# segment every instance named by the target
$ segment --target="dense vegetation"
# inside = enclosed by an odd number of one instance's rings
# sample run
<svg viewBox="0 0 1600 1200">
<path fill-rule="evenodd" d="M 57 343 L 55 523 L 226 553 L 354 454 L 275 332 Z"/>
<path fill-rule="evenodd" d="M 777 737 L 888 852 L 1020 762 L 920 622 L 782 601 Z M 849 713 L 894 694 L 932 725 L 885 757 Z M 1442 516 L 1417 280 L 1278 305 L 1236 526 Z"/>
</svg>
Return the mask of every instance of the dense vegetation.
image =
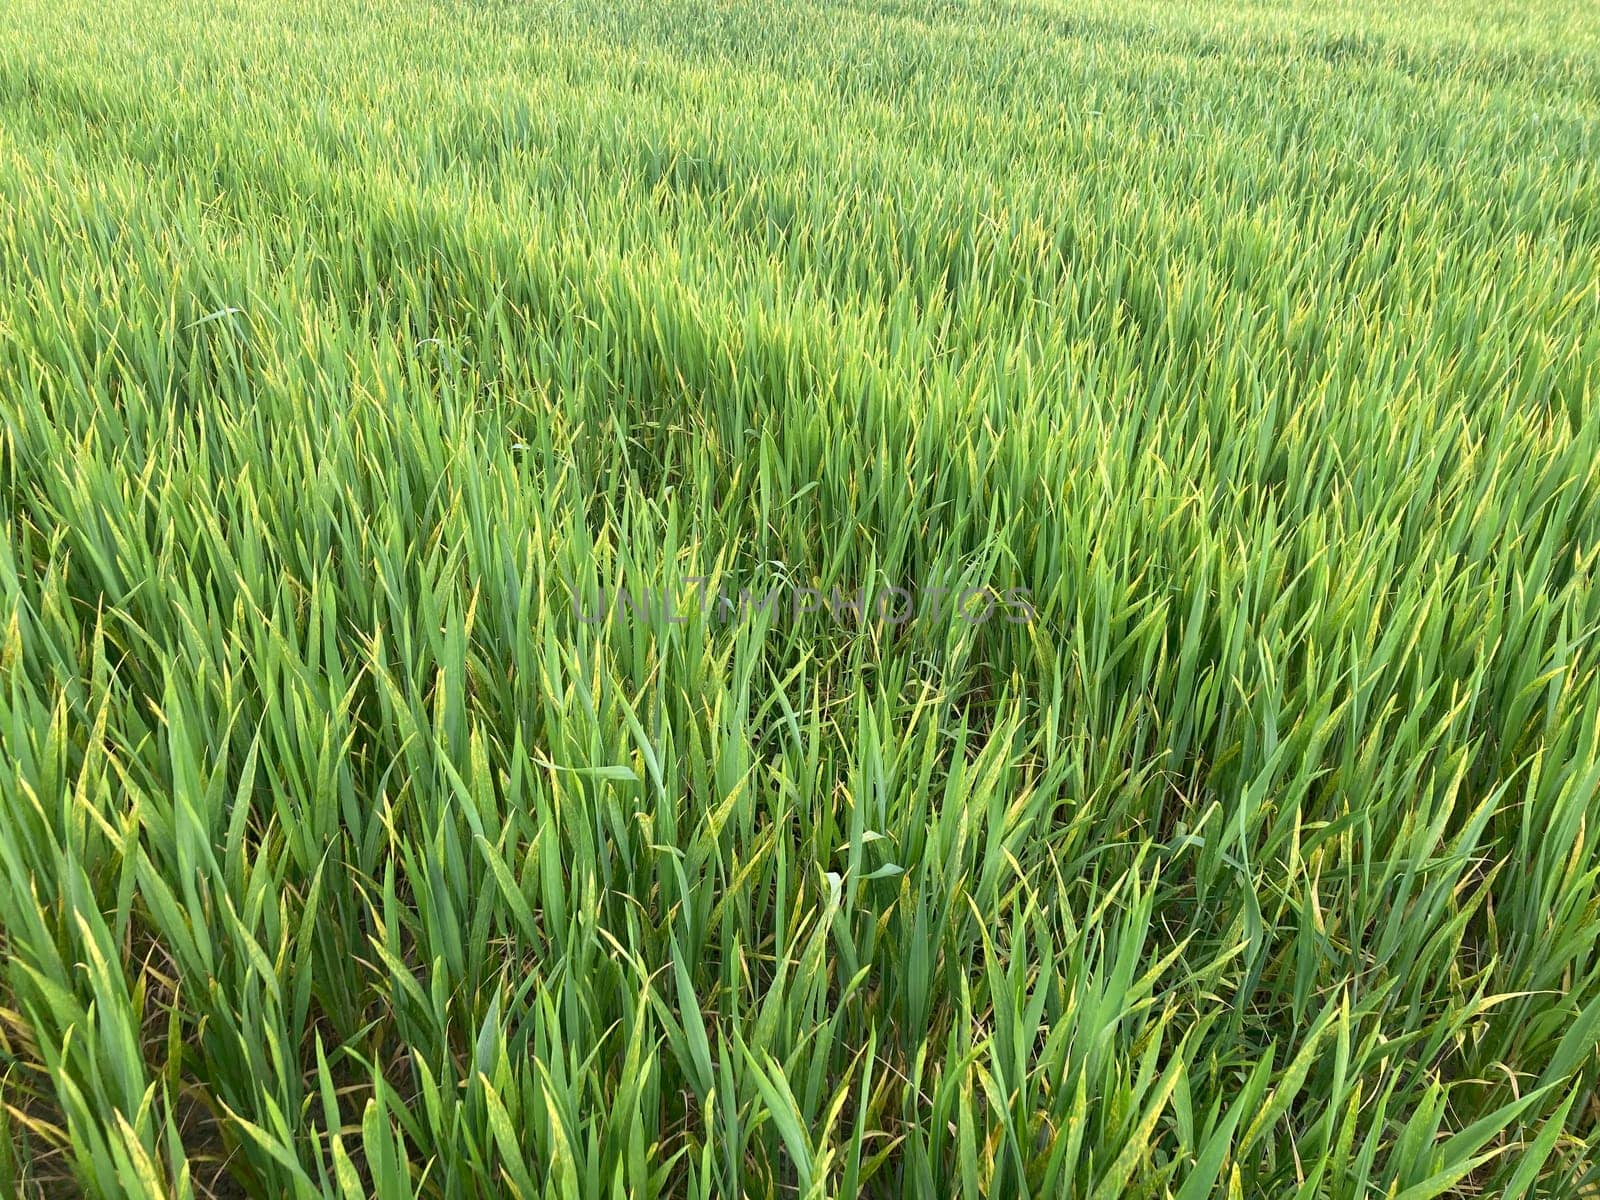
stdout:
<svg viewBox="0 0 1600 1200">
<path fill-rule="evenodd" d="M 1583 0 L 1134 3 L 948 0 L 9 0 L 0 11 L 0 1193 L 105 1197 L 897 1196 L 1567 1197 L 1595 1183 L 1600 1145 L 1600 591 L 1600 23 Z"/>
</svg>

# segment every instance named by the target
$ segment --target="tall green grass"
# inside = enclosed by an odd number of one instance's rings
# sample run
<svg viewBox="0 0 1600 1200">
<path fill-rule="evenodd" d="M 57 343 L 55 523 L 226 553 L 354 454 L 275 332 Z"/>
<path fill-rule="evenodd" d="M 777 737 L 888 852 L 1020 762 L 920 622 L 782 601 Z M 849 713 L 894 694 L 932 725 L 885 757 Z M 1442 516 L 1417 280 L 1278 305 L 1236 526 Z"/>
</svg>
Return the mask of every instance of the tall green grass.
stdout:
<svg viewBox="0 0 1600 1200">
<path fill-rule="evenodd" d="M 1371 1 L 1092 6 L 1071 0 L 570 0 L 11 0 L 0 12 L 0 1194 L 108 1197 L 1309 1197 L 1573 1197 L 1600 1183 L 1600 591 L 1600 22 L 1577 0 L 1453 0 L 1413 13 Z M 675 589 L 695 576 L 738 589 L 1029 588 L 1033 623 L 752 613 L 583 619 L 598 595 Z"/>
</svg>

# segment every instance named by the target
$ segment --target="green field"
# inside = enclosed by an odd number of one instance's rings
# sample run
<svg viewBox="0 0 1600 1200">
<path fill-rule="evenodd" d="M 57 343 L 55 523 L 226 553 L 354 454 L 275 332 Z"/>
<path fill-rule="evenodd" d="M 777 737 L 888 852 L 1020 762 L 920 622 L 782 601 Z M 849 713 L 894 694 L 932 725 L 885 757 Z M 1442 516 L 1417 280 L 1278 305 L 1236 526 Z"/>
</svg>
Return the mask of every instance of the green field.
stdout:
<svg viewBox="0 0 1600 1200">
<path fill-rule="evenodd" d="M 1600 29 L 1592 0 L 1148 0 L 1115 6 L 1052 0 L 6 0 L 0 22 L 0 1196 L 335 1198 L 729 1197 L 1286 1198 L 1574 1197 L 1600 1194 Z"/>
</svg>

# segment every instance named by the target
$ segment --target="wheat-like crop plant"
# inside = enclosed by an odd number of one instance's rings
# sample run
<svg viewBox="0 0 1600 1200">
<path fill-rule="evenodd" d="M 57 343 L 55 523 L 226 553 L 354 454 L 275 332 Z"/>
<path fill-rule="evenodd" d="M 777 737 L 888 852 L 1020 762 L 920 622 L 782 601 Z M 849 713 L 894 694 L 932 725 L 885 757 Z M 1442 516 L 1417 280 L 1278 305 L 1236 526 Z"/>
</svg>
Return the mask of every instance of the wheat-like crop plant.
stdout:
<svg viewBox="0 0 1600 1200">
<path fill-rule="evenodd" d="M 1585 0 L 188 0 L 4 0 L 0 36 L 0 1196 L 164 1200 L 828 1197 L 1352 1200 L 1600 1195 L 1600 15 Z"/>
</svg>

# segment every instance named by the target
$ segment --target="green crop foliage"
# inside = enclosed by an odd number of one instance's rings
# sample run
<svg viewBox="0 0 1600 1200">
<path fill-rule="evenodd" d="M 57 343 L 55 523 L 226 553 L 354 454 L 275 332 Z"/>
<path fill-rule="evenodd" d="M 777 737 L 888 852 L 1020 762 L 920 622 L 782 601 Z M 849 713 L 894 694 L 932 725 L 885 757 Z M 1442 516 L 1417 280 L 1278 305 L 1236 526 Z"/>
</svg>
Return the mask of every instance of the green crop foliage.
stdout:
<svg viewBox="0 0 1600 1200">
<path fill-rule="evenodd" d="M 362 1200 L 635 1197 L 1531 1198 L 1600 1195 L 1600 25 L 1590 0 L 1133 0 L 6 0 L 0 26 L 0 1196 Z M 873 599 L 885 588 L 1026 591 L 1032 619 L 975 619 L 959 605 L 896 622 Z M 779 592 L 776 605 L 661 607 L 697 580 L 704 595 Z"/>
</svg>

